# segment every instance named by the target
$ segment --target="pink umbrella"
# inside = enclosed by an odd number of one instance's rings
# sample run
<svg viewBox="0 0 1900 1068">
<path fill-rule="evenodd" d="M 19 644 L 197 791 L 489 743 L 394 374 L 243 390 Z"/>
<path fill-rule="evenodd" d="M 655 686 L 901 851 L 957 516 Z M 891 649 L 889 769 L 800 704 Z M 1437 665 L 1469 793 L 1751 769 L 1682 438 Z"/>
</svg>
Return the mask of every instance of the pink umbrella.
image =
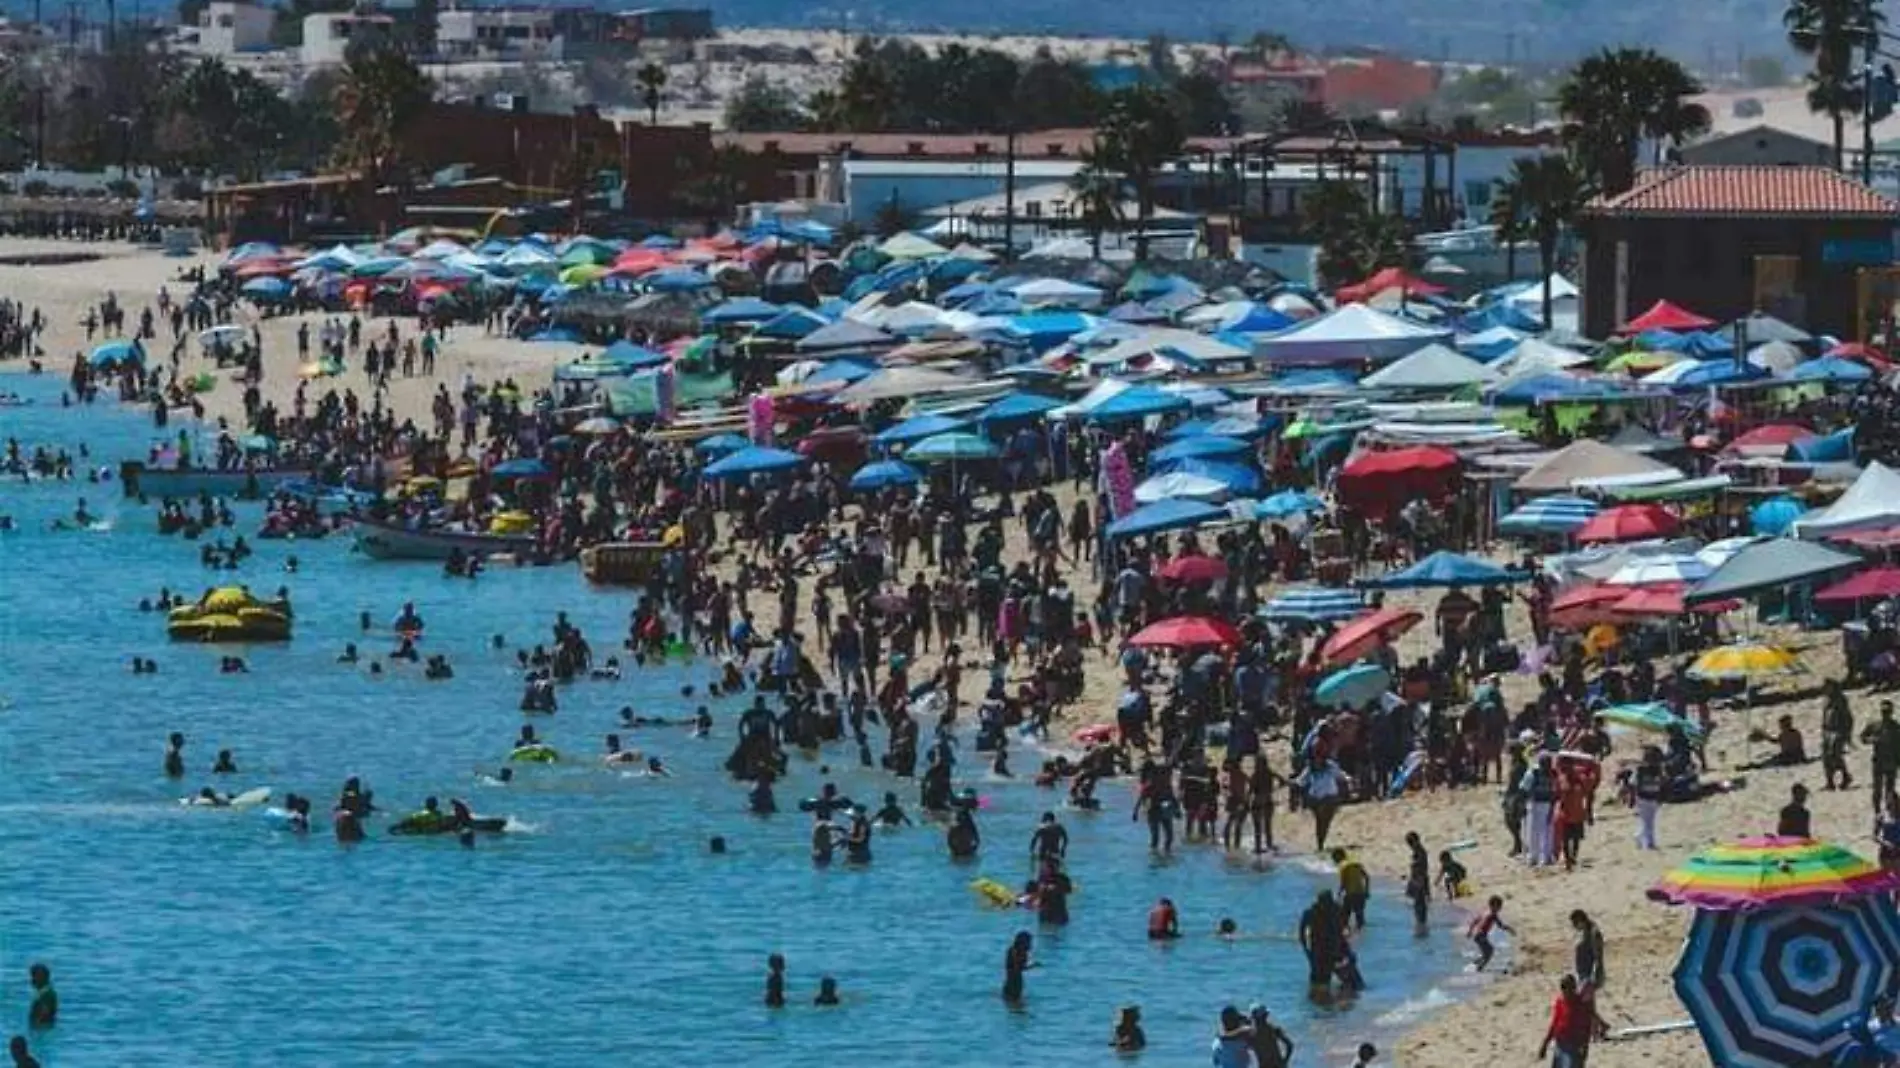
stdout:
<svg viewBox="0 0 1900 1068">
<path fill-rule="evenodd" d="M 1127 644 L 1140 647 L 1173 647 L 1180 648 L 1214 646 L 1234 646 L 1240 643 L 1240 634 L 1232 624 L 1210 617 L 1183 616 L 1160 621 L 1145 628 L 1129 639 Z"/>
<path fill-rule="evenodd" d="M 1188 555 L 1173 559 L 1159 569 L 1159 577 L 1178 583 L 1212 582 L 1227 577 L 1228 570 L 1224 562 L 1217 558 L 1204 555 Z"/>
</svg>

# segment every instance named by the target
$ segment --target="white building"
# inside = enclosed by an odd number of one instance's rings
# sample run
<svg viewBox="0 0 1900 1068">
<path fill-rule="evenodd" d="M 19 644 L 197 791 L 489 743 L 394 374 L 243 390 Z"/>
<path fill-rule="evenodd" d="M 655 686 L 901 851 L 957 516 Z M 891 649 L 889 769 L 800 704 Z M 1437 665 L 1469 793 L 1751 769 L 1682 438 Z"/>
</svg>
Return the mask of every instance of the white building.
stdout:
<svg viewBox="0 0 1900 1068">
<path fill-rule="evenodd" d="M 392 32 L 394 23 L 389 16 L 348 13 L 326 13 L 307 16 L 303 21 L 303 39 L 299 57 L 302 64 L 309 67 L 342 65 L 346 60 L 348 48 L 353 40 L 387 36 Z"/>
<path fill-rule="evenodd" d="M 514 8 L 445 9 L 437 14 L 435 43 L 438 56 L 447 60 L 529 60 L 560 61 L 563 57 L 563 39 L 555 30 L 553 15 L 550 11 Z"/>
<path fill-rule="evenodd" d="M 270 9 L 242 0 L 213 0 L 200 11 L 197 24 L 196 49 L 200 54 L 223 57 L 271 50 L 274 15 Z"/>
</svg>

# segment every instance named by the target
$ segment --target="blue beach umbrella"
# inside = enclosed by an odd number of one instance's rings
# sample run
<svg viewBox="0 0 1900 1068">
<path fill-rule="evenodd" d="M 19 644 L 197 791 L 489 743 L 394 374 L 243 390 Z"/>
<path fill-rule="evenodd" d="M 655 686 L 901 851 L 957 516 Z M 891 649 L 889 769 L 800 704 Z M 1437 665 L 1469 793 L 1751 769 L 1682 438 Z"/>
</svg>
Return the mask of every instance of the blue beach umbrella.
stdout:
<svg viewBox="0 0 1900 1068">
<path fill-rule="evenodd" d="M 990 459 L 999 456 L 1000 452 L 994 444 L 986 439 L 971 433 L 945 433 L 928 438 L 909 448 L 905 453 L 905 458 L 912 462 L 957 462 Z"/>
<path fill-rule="evenodd" d="M 1507 535 L 1571 535 L 1588 523 L 1599 511 L 1598 504 L 1585 498 L 1560 496 L 1533 499 L 1499 520 L 1499 531 Z"/>
<path fill-rule="evenodd" d="M 1525 572 L 1504 568 L 1488 562 L 1441 550 L 1404 569 L 1360 583 L 1368 587 L 1394 589 L 1496 585 L 1524 581 L 1530 577 Z"/>
<path fill-rule="evenodd" d="M 1260 491 L 1263 482 L 1258 471 L 1247 464 L 1228 460 L 1202 459 L 1196 458 L 1175 461 L 1153 466 L 1156 473 L 1188 474 L 1214 480 L 1226 486 L 1232 495 L 1251 497 Z"/>
<path fill-rule="evenodd" d="M 887 460 L 866 465 L 853 474 L 849 482 L 849 489 L 862 492 L 873 491 L 896 486 L 913 486 L 922 481 L 923 476 L 915 467 L 901 461 Z"/>
<path fill-rule="evenodd" d="M 704 324 L 730 324 L 768 321 L 776 317 L 783 310 L 777 305 L 754 297 L 741 297 L 721 303 L 703 312 L 700 317 Z"/>
<path fill-rule="evenodd" d="M 1276 596 L 1260 609 L 1259 615 L 1271 621 L 1282 622 L 1323 622 L 1344 620 L 1354 618 L 1364 611 L 1365 606 L 1360 596 L 1352 590 L 1318 587 L 1306 587 L 1286 590 Z"/>
<path fill-rule="evenodd" d="M 102 344 L 94 349 L 87 360 L 90 365 L 96 367 L 114 367 L 124 365 L 142 365 L 144 357 L 142 345 L 135 341 L 119 340 Z"/>
<path fill-rule="evenodd" d="M 1211 435 L 1199 435 L 1176 440 L 1152 453 L 1149 461 L 1164 463 L 1180 460 L 1198 458 L 1243 456 L 1251 451 L 1251 447 L 1245 442 L 1235 438 Z"/>
<path fill-rule="evenodd" d="M 1255 507 L 1256 518 L 1267 519 L 1287 518 L 1323 510 L 1326 503 L 1316 495 L 1302 491 L 1289 489 L 1278 492 L 1258 502 Z"/>
<path fill-rule="evenodd" d="M 961 430 L 968 426 L 968 420 L 937 414 L 924 414 L 907 419 L 874 435 L 873 439 L 878 445 L 886 446 L 915 443 L 939 435 Z"/>
<path fill-rule="evenodd" d="M 1035 419 L 1060 406 L 1063 402 L 1047 397 L 1030 393 L 1014 393 L 1001 398 L 982 409 L 976 417 L 978 422 L 987 427 L 993 425 L 1019 422 Z"/>
<path fill-rule="evenodd" d="M 1865 381 L 1873 379 L 1873 371 L 1864 364 L 1846 358 L 1829 356 L 1801 363 L 1790 369 L 1783 377 L 1790 381 L 1798 382 L 1849 383 Z"/>
<path fill-rule="evenodd" d="M 1377 699 L 1388 690 L 1391 679 L 1385 669 L 1375 664 L 1360 664 L 1340 670 L 1323 679 L 1315 688 L 1315 698 L 1322 706 L 1340 708 L 1359 708 Z"/>
<path fill-rule="evenodd" d="M 1754 506 L 1749 513 L 1753 533 L 1764 536 L 1781 536 L 1808 510 L 1803 504 L 1791 496 L 1782 495 L 1770 499 Z"/>
<path fill-rule="evenodd" d="M 656 272 L 645 277 L 642 282 L 643 287 L 652 292 L 686 292 L 712 286 L 714 282 L 710 277 L 697 271 L 683 268 L 674 268 Z"/>
<path fill-rule="evenodd" d="M 1196 527 L 1227 518 L 1229 514 L 1226 509 L 1186 498 L 1169 498 L 1140 508 L 1108 524 L 1105 531 L 1110 538 L 1132 537 Z"/>
<path fill-rule="evenodd" d="M 546 477 L 551 473 L 546 464 L 537 459 L 524 457 L 507 460 L 497 464 L 490 472 L 494 477 L 506 479 L 534 479 Z"/>
<path fill-rule="evenodd" d="M 804 464 L 804 458 L 794 453 L 774 448 L 758 446 L 747 446 L 709 465 L 703 472 L 704 477 L 717 479 L 738 478 L 790 470 Z"/>
<path fill-rule="evenodd" d="M 1142 385 L 1132 387 L 1107 399 L 1086 414 L 1089 422 L 1100 423 L 1133 420 L 1190 409 L 1191 401 L 1177 394 L 1170 393 L 1153 386 Z"/>
<path fill-rule="evenodd" d="M 246 296 L 271 300 L 281 299 L 289 294 L 293 288 L 290 282 L 281 278 L 266 276 L 252 279 L 244 283 L 240 290 Z"/>
<path fill-rule="evenodd" d="M 735 433 L 720 433 L 702 440 L 695 444 L 694 448 L 697 453 L 703 456 L 724 456 L 750 447 L 752 443 L 748 437 Z"/>
</svg>

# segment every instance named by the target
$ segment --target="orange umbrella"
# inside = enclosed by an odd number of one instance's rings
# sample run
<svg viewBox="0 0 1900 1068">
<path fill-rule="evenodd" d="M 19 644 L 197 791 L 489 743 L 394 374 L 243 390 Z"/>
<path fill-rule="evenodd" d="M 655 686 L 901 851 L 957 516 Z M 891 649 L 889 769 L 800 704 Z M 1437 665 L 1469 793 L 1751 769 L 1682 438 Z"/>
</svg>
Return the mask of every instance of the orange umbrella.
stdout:
<svg viewBox="0 0 1900 1068">
<path fill-rule="evenodd" d="M 1699 613 L 1719 614 L 1741 607 L 1741 602 L 1736 600 L 1710 602 L 1687 608 L 1682 601 L 1687 584 L 1672 583 L 1638 588 L 1607 607 L 1609 611 L 1620 616 L 1679 616 L 1691 611 Z"/>
<path fill-rule="evenodd" d="M 1596 584 L 1587 584 L 1567 590 L 1553 601 L 1550 608 L 1549 617 L 1551 625 L 1568 630 L 1576 630 L 1602 623 L 1619 621 L 1608 613 L 1609 607 L 1627 597 L 1630 587 L 1614 587 Z"/>
<path fill-rule="evenodd" d="M 1331 664 L 1343 663 L 1358 659 L 1379 646 L 1388 644 L 1409 631 L 1423 619 L 1418 611 L 1388 607 L 1379 609 L 1347 622 L 1324 643 L 1321 650 L 1322 659 Z"/>
</svg>

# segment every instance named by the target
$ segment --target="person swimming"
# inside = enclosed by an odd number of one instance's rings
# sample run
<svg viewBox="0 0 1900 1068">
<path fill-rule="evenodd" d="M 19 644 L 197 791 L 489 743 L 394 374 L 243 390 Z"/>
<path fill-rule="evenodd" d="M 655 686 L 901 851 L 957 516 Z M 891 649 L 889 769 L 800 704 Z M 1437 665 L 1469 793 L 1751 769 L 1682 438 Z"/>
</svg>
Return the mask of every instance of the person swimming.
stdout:
<svg viewBox="0 0 1900 1068">
<path fill-rule="evenodd" d="M 452 679 L 454 675 L 453 669 L 444 655 L 431 655 L 427 660 L 424 671 L 425 680 L 442 681 Z"/>
<path fill-rule="evenodd" d="M 336 663 L 349 664 L 359 663 L 360 655 L 355 643 L 346 643 L 344 650 L 336 659 Z"/>
<path fill-rule="evenodd" d="M 704 738 L 709 737 L 713 723 L 712 715 L 706 706 L 702 705 L 697 709 L 693 719 L 692 728 L 692 738 Z"/>
<path fill-rule="evenodd" d="M 620 734 L 610 733 L 605 736 L 603 762 L 610 765 L 633 764 L 643 763 L 643 754 L 633 749 L 623 749 Z M 533 744 L 525 741 L 521 745 Z"/>
<path fill-rule="evenodd" d="M 672 777 L 672 774 L 659 757 L 655 756 L 647 758 L 644 774 L 649 777 Z"/>
<path fill-rule="evenodd" d="M 397 648 L 388 654 L 390 660 L 404 660 L 414 663 L 420 661 L 420 655 L 411 637 L 405 635 L 401 639 Z"/>
<path fill-rule="evenodd" d="M 824 1007 L 840 1005 L 840 1000 L 836 980 L 830 976 L 823 976 L 821 980 L 819 989 L 814 999 L 814 1005 Z"/>
<path fill-rule="evenodd" d="M 235 774 L 238 770 L 235 764 L 232 751 L 228 749 L 221 749 L 218 753 L 212 770 L 212 774 Z"/>
</svg>

